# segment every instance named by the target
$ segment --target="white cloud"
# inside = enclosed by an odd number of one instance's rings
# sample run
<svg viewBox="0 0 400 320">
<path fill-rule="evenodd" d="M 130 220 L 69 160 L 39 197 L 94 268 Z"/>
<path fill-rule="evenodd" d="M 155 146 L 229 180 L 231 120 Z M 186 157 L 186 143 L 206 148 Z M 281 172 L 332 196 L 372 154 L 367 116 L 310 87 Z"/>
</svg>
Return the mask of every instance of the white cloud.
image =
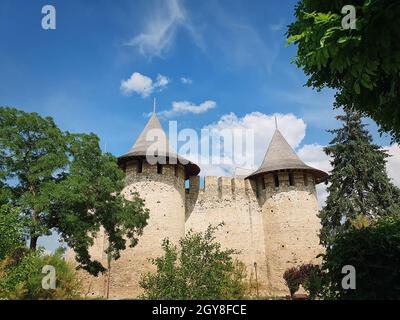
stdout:
<svg viewBox="0 0 400 320">
<path fill-rule="evenodd" d="M 307 164 L 311 166 L 322 170 L 328 172 L 333 168 L 330 164 L 330 157 L 325 154 L 323 150 L 324 146 L 316 144 L 310 145 L 304 145 L 298 152 L 299 157 Z M 400 187 L 400 148 L 398 144 L 395 144 L 391 146 L 383 147 L 384 150 L 387 150 L 390 156 L 387 160 L 387 164 L 386 167 L 388 175 L 396 186 Z M 317 187 L 317 191 L 319 207 L 322 208 L 325 204 L 326 199 L 328 195 L 325 184 L 318 184 Z"/>
<path fill-rule="evenodd" d="M 392 180 L 393 182 L 396 186 L 400 187 L 400 148 L 398 144 L 394 144 L 394 145 L 387 147 L 383 148 L 389 152 L 387 153 L 391 156 L 387 159 L 387 171 L 389 176 Z"/>
<path fill-rule="evenodd" d="M 169 78 L 168 78 L 165 76 L 158 74 L 157 79 L 156 77 L 156 82 L 154 86 L 156 88 L 162 88 L 168 85 L 170 82 Z"/>
<path fill-rule="evenodd" d="M 321 170 L 328 172 L 332 169 L 330 162 L 331 157 L 330 157 L 324 153 L 323 148 L 325 147 L 318 144 L 313 144 L 309 145 L 305 145 L 299 149 L 297 153 L 300 158 L 308 165 Z M 328 194 L 326 188 L 327 186 L 323 183 L 319 183 L 316 187 L 318 203 L 319 208 L 321 208 L 325 205 Z"/>
<path fill-rule="evenodd" d="M 181 82 L 184 84 L 191 84 L 193 83 L 192 79 L 191 79 L 187 77 L 181 77 Z"/>
<path fill-rule="evenodd" d="M 120 89 L 123 93 L 128 95 L 132 93 L 136 93 L 141 95 L 144 98 L 150 95 L 155 89 L 162 90 L 170 83 L 170 80 L 165 76 L 159 74 L 154 82 L 152 79 L 138 72 L 134 72 L 129 79 L 121 81 Z"/>
<path fill-rule="evenodd" d="M 264 156 L 275 129 L 275 115 L 277 119 L 279 129 L 293 148 L 297 147 L 305 136 L 305 132 L 306 126 L 303 120 L 298 118 L 292 114 L 280 114 L 268 115 L 258 112 L 254 112 L 238 118 L 234 113 L 223 115 L 217 122 L 204 126 L 201 130 L 208 130 L 212 136 L 216 136 L 221 135 L 223 131 L 238 133 L 241 139 L 240 153 L 244 156 L 249 155 L 243 163 L 238 163 L 238 153 L 236 149 L 237 145 L 232 145 L 234 142 L 223 145 L 210 145 L 210 155 L 204 156 L 204 150 L 201 150 L 202 155 L 196 154 L 191 154 L 190 159 L 198 164 L 201 168 L 201 175 L 229 175 L 233 175 L 238 167 L 244 172 L 243 169 L 256 169 L 260 164 Z M 250 146 L 246 146 L 246 132 L 251 132 L 254 139 Z M 221 155 L 222 152 L 222 158 L 217 164 L 213 156 L 216 155 Z"/>
<path fill-rule="evenodd" d="M 304 145 L 304 146 L 298 150 L 297 154 L 306 164 L 318 169 L 328 172 L 332 169 L 330 162 L 331 157 L 328 156 L 323 150 L 324 147 L 318 144 Z"/>
<path fill-rule="evenodd" d="M 172 104 L 172 109 L 160 112 L 161 117 L 162 116 L 169 117 L 174 115 L 190 113 L 198 114 L 203 113 L 207 111 L 216 107 L 216 102 L 211 100 L 207 100 L 197 105 L 193 104 L 192 102 L 186 101 L 174 101 Z"/>
<path fill-rule="evenodd" d="M 201 38 L 192 24 L 187 12 L 182 4 L 179 0 L 160 1 L 154 8 L 151 16 L 144 17 L 145 23 L 143 31 L 128 41 L 126 45 L 134 47 L 144 56 L 150 59 L 156 56 L 161 57 L 170 50 L 174 41 L 178 29 L 182 28 L 188 31 L 198 46 L 202 46 Z"/>
</svg>

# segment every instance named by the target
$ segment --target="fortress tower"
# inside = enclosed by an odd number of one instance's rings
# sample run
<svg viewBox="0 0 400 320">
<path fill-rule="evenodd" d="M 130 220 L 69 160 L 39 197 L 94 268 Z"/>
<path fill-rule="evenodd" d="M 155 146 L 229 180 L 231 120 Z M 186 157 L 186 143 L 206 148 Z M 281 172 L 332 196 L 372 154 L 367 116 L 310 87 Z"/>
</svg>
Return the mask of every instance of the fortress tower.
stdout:
<svg viewBox="0 0 400 320">
<path fill-rule="evenodd" d="M 320 228 L 315 185 L 323 180 L 327 173 L 305 165 L 295 153 L 278 129 L 275 131 L 261 166 L 249 176 L 221 177 L 204 176 L 204 186 L 200 187 L 199 167 L 178 155 L 170 146 L 166 134 L 154 112 L 130 151 L 118 158 L 119 165 L 125 172 L 126 188 L 122 191 L 128 199 L 132 197 L 132 192 L 138 192 L 150 212 L 148 223 L 136 247 L 125 249 L 118 261 L 112 261 L 108 275 L 96 278 L 85 275 L 84 282 L 87 292 L 91 295 L 108 296 L 112 298 L 135 298 L 141 293 L 139 282 L 141 274 L 154 270 L 148 259 L 162 255 L 161 244 L 163 239 L 168 238 L 175 243 L 189 230 L 203 231 L 210 225 L 216 225 L 224 221 L 224 226 L 217 231 L 216 240 L 225 248 L 232 248 L 240 252 L 236 257 L 246 265 L 248 278 L 260 295 L 283 296 L 289 293 L 282 276 L 285 270 L 290 267 L 304 263 L 315 263 L 317 255 L 322 252 L 318 236 Z M 107 265 L 107 258 L 104 251 L 107 247 L 107 240 L 104 232 L 100 232 L 90 252 L 92 257 Z"/>
<path fill-rule="evenodd" d="M 200 168 L 196 165 L 179 156 L 170 146 L 166 135 L 155 113 L 153 113 L 144 129 L 129 152 L 118 158 L 119 165 L 125 172 L 126 187 L 123 191 L 127 199 L 131 198 L 133 192 L 138 192 L 145 203 L 150 212 L 150 217 L 137 246 L 124 251 L 120 259 L 112 262 L 109 294 L 110 298 L 134 297 L 141 292 L 138 285 L 140 274 L 149 271 L 152 267 L 148 260 L 150 258 L 156 258 L 162 254 L 161 245 L 163 239 L 168 238 L 175 243 L 185 234 L 185 181 L 190 176 L 195 176 L 200 172 Z"/>
<path fill-rule="evenodd" d="M 287 294 L 288 290 L 282 277 L 285 270 L 295 265 L 306 263 L 315 263 L 317 255 L 322 252 L 322 248 L 319 244 L 318 234 L 321 227 L 320 222 L 317 216 L 318 208 L 315 185 L 328 175 L 324 172 L 308 166 L 300 160 L 278 129 L 276 129 L 261 166 L 245 179 L 251 179 L 256 186 L 258 201 L 262 209 L 265 240 L 265 248 L 267 268 L 268 292 L 273 295 L 281 296 Z"/>
</svg>

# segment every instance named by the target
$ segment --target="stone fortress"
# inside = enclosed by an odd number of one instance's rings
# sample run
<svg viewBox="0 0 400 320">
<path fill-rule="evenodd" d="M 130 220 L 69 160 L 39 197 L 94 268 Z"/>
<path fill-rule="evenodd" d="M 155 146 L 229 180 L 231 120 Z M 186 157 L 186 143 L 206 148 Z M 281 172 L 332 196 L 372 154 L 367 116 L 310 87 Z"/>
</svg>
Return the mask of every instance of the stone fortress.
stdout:
<svg viewBox="0 0 400 320">
<path fill-rule="evenodd" d="M 236 257 L 246 264 L 248 280 L 258 287 L 259 294 L 265 296 L 283 296 L 289 293 L 282 276 L 285 270 L 296 265 L 319 262 L 315 257 L 322 252 L 318 236 L 320 225 L 315 187 L 327 174 L 303 163 L 295 153 L 277 128 L 260 167 L 248 176 L 222 177 L 204 176 L 204 188 L 200 187 L 199 166 L 179 156 L 169 145 L 167 137 L 155 113 L 153 113 L 146 126 L 129 152 L 118 158 L 119 164 L 126 174 L 126 186 L 123 192 L 128 199 L 132 192 L 138 192 L 150 211 L 150 217 L 137 246 L 133 248 L 127 248 L 121 255 L 120 259 L 111 262 L 109 272 L 99 277 L 92 277 L 85 274 L 83 280 L 85 293 L 92 296 L 101 296 L 116 299 L 137 297 L 142 291 L 139 285 L 140 274 L 155 270 L 148 259 L 162 256 L 161 244 L 163 239 L 168 237 L 175 244 L 188 230 L 203 231 L 210 225 L 216 225 L 223 221 L 225 225 L 217 230 L 216 239 L 225 248 L 232 248 L 241 252 Z M 146 153 L 151 143 L 146 138 L 152 129 L 157 129 L 160 133 L 157 139 L 165 142 L 165 149 L 158 152 L 158 159 L 165 159 L 153 164 L 146 160 Z M 104 232 L 100 232 L 90 252 L 92 257 L 107 266 L 107 257 L 104 251 L 107 247 L 107 240 Z"/>
</svg>

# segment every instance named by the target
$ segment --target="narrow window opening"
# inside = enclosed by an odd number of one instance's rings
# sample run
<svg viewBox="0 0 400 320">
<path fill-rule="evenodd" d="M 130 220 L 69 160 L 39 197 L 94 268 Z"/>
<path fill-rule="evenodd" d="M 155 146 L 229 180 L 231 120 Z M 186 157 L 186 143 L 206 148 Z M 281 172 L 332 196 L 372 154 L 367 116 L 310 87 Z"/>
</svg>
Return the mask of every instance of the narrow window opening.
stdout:
<svg viewBox="0 0 400 320">
<path fill-rule="evenodd" d="M 158 174 L 162 174 L 162 165 L 158 163 L 157 164 L 157 172 Z"/>
<path fill-rule="evenodd" d="M 308 181 L 308 176 L 305 172 L 304 174 L 304 185 L 307 186 L 308 186 L 309 182 Z"/>
<path fill-rule="evenodd" d="M 294 176 L 292 172 L 290 172 L 289 175 L 289 184 L 290 186 L 294 186 L 295 185 L 294 182 Z"/>
<path fill-rule="evenodd" d="M 175 177 L 178 177 L 178 165 L 175 165 L 174 167 L 174 171 Z"/>
<path fill-rule="evenodd" d="M 138 160 L 137 162 L 137 166 L 136 169 L 137 173 L 142 173 L 143 168 L 143 164 L 142 160 Z"/>
<path fill-rule="evenodd" d="M 279 178 L 277 173 L 274 173 L 274 177 L 275 187 L 279 187 Z"/>
</svg>

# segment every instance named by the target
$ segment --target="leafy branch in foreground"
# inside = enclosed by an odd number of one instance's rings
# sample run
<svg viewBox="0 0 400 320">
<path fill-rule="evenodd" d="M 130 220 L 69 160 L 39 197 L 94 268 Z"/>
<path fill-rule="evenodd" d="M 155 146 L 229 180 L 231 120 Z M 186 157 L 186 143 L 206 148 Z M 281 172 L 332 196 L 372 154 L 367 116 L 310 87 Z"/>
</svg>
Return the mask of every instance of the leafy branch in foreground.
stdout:
<svg viewBox="0 0 400 320">
<path fill-rule="evenodd" d="M 73 134 L 61 131 L 50 117 L 43 118 L 36 113 L 27 113 L 14 108 L 0 107 L 0 134 L 1 182 L 3 201 L 19 208 L 19 216 L 26 228 L 32 250 L 36 250 L 38 238 L 56 231 L 65 242 L 75 251 L 77 260 L 82 268 L 95 275 L 106 270 L 100 262 L 91 260 L 88 250 L 101 227 L 103 227 L 109 239 L 108 252 L 115 260 L 126 246 L 125 236 L 129 241 L 131 246 L 135 246 L 146 224 L 149 214 L 142 199 L 135 193 L 130 201 L 126 200 L 121 193 L 124 186 L 124 174 L 117 164 L 116 158 L 109 153 L 103 154 L 99 146 L 99 138 L 94 134 Z"/>
</svg>

